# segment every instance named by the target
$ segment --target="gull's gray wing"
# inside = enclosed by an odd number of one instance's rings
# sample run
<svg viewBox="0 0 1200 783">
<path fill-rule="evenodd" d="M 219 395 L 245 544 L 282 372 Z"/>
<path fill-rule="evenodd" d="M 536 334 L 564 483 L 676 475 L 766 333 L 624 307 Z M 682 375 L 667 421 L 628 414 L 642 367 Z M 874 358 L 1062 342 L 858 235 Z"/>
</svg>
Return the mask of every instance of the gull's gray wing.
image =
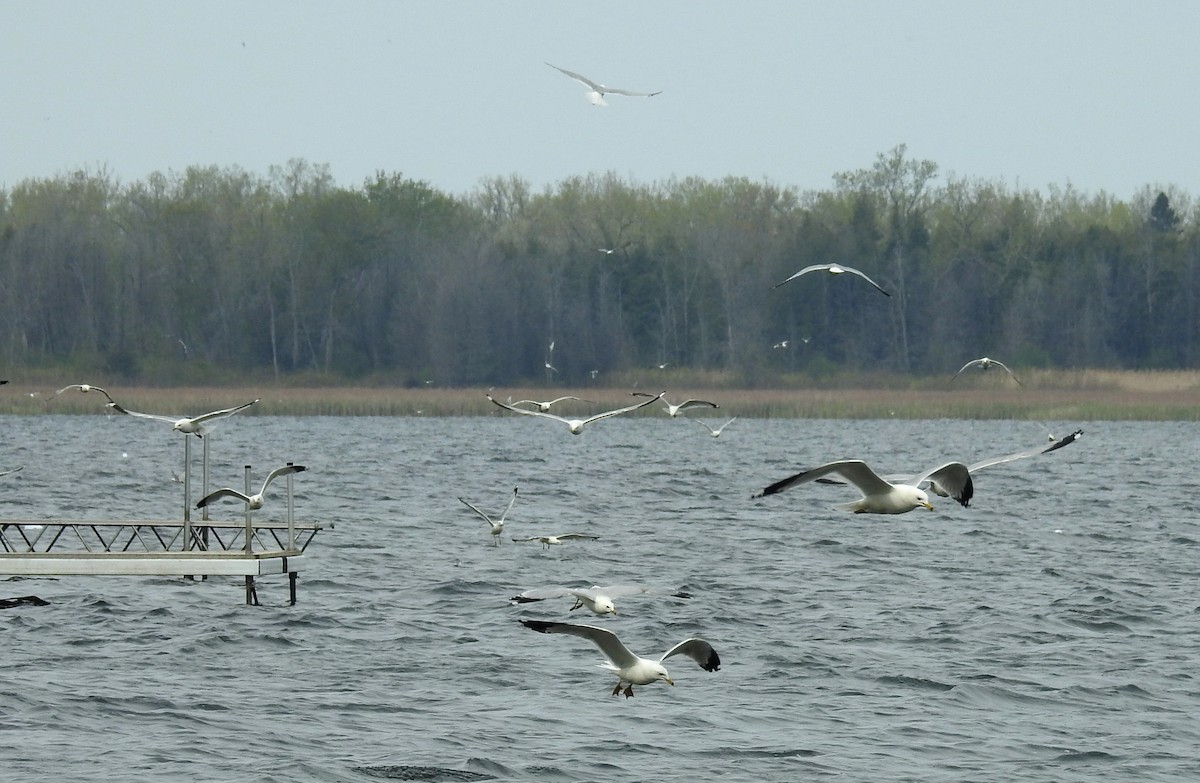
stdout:
<svg viewBox="0 0 1200 783">
<path fill-rule="evenodd" d="M 1023 385 L 1020 381 L 1011 370 L 1008 366 L 1001 362 L 993 359 L 991 363 L 1004 369 L 1009 376 L 1019 385 Z"/>
<path fill-rule="evenodd" d="M 812 271 L 827 270 L 831 267 L 827 264 L 821 265 L 813 265 L 807 266 L 794 273 L 779 283 L 775 284 L 772 288 L 777 288 Z"/>
<path fill-rule="evenodd" d="M 975 359 L 964 364 L 956 374 L 952 377 L 951 381 L 957 378 L 963 372 L 969 368 L 973 366 L 982 364 L 982 359 Z"/>
<path fill-rule="evenodd" d="M 599 536 L 587 534 L 571 533 L 554 536 L 560 540 L 574 539 L 587 540 L 595 540 L 599 538 Z"/>
<path fill-rule="evenodd" d="M 585 591 L 589 595 L 601 594 L 612 598 L 637 595 L 660 595 L 681 598 L 691 598 L 690 593 L 665 588 L 661 588 L 642 585 L 616 585 L 612 586 L 594 586 Z"/>
<path fill-rule="evenodd" d="M 664 391 L 658 395 L 647 395 L 649 398 L 644 402 L 598 414 L 584 420 L 585 424 L 601 419 L 633 411 L 651 404 L 657 400 L 662 398 L 665 393 Z"/>
<path fill-rule="evenodd" d="M 468 501 L 461 497 L 456 498 L 482 518 L 482 519 L 490 524 L 494 524 L 490 517 Z"/>
<path fill-rule="evenodd" d="M 911 484 L 917 486 L 924 481 L 930 481 L 937 489 L 938 493 L 951 497 L 965 507 L 969 506 L 970 501 L 973 496 L 973 481 L 971 477 L 969 468 L 961 462 L 950 462 L 927 471 L 918 476 Z"/>
<path fill-rule="evenodd" d="M 145 413 L 127 409 L 114 402 L 110 406 L 117 412 L 139 418 L 161 421 L 173 424 L 184 417 L 178 417 L 165 415 Z"/>
<path fill-rule="evenodd" d="M 270 472 L 263 483 L 260 494 L 265 494 L 268 487 L 274 479 L 281 476 L 305 471 L 307 468 L 301 465 L 288 465 L 276 469 Z"/>
<path fill-rule="evenodd" d="M 720 666 L 720 658 L 712 646 L 706 641 L 696 638 L 690 638 L 677 644 L 662 655 L 659 661 L 664 661 L 673 655 L 684 654 L 696 661 L 704 670 L 711 672 L 719 670 Z"/>
<path fill-rule="evenodd" d="M 882 493 L 888 491 L 891 485 L 880 477 L 862 460 L 844 460 L 829 463 L 794 475 L 770 485 L 751 497 L 759 497 L 777 493 L 797 485 L 817 480 L 831 473 L 838 473 L 859 488 L 865 495 Z"/>
<path fill-rule="evenodd" d="M 615 666 L 622 668 L 635 664 L 640 658 L 621 643 L 618 637 L 612 632 L 596 626 L 522 619 L 521 623 L 532 630 L 544 633 L 557 633 L 575 635 L 589 640 L 596 644 Z M 684 651 L 677 649 L 683 645 L 678 645 L 671 651 Z"/>
<path fill-rule="evenodd" d="M 558 586 L 550 587 L 538 588 L 525 591 L 513 597 L 511 600 L 518 603 L 523 603 L 534 602 L 569 595 L 575 595 L 574 588 L 570 588 Z"/>
<path fill-rule="evenodd" d="M 259 402 L 259 398 L 248 403 L 225 409 L 210 412 L 191 418 L 192 423 L 197 424 L 214 419 L 226 417 L 245 409 Z"/>
<path fill-rule="evenodd" d="M 616 88 L 602 87 L 598 91 L 609 94 L 615 94 L 633 97 L 651 97 L 661 93 L 661 91 L 649 92 L 640 92 Z"/>
<path fill-rule="evenodd" d="M 250 503 L 250 497 L 239 491 L 229 488 L 222 488 L 212 492 L 203 498 L 196 504 L 196 508 L 202 508 L 216 500 L 226 496 L 235 497 L 246 503 Z"/>
<path fill-rule="evenodd" d="M 863 272 L 853 267 L 838 265 L 839 268 L 845 271 L 856 275 L 867 281 L 879 291 L 885 295 L 890 297 L 890 293 L 883 288 Z"/>
<path fill-rule="evenodd" d="M 549 66 L 557 70 L 571 78 L 583 84 L 593 90 L 597 92 L 603 93 L 609 90 L 585 77 L 579 74 L 554 65 L 544 61 Z M 614 89 L 612 92 L 616 92 Z"/>
<path fill-rule="evenodd" d="M 982 460 L 969 466 L 971 472 L 987 467 L 1051 452 L 1071 444 L 1084 433 L 1080 429 L 1063 438 L 1048 445 L 1042 445 L 1023 451 L 999 457 Z"/>
</svg>

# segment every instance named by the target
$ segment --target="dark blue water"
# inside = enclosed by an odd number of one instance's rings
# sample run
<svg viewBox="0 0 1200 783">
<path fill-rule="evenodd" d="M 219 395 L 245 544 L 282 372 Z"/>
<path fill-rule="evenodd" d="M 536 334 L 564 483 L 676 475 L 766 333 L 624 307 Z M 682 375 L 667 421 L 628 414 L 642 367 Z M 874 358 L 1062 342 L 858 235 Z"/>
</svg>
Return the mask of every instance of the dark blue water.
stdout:
<svg viewBox="0 0 1200 783">
<path fill-rule="evenodd" d="M 807 465 L 858 456 L 887 472 L 915 471 L 955 457 L 969 462 L 1034 446 L 1046 436 L 1035 424 L 1006 421 L 736 421 L 719 440 L 690 422 L 661 418 L 605 420 L 576 437 L 551 422 L 501 416 L 477 419 L 249 417 L 224 423 L 212 437 L 213 482 L 240 488 L 245 463 L 259 475 L 290 460 L 310 467 L 295 479 L 298 519 L 333 524 L 310 547 L 296 607 L 288 607 L 286 578 L 260 578 L 261 607 L 244 606 L 241 579 L 76 577 L 0 581 L 0 597 L 36 594 L 51 604 L 1 611 L 0 780 L 368 781 L 386 775 L 452 780 L 454 770 L 507 780 L 1172 781 L 1200 779 L 1200 600 L 1197 596 L 1200 506 L 1195 495 L 1200 426 L 1180 423 L 1089 423 L 1080 442 L 1049 455 L 980 471 L 971 509 L 935 498 L 936 511 L 881 518 L 836 510 L 855 490 L 814 484 L 756 501 L 750 493 Z M 24 463 L 24 472 L 0 479 L 2 518 L 178 517 L 183 498 L 170 473 L 182 469 L 182 438 L 153 423 L 113 417 L 4 417 L 0 469 Z M 598 650 L 580 638 L 535 634 L 518 624 L 521 617 L 588 621 L 614 629 L 634 651 L 656 655 L 691 634 L 711 640 L 724 663 L 711 675 L 683 657 L 667 660 L 677 687 L 656 683 L 615 699 Z M 529 587 L 629 582 L 686 589 L 692 599 L 625 598 L 616 618 L 577 617 L 567 599 L 515 606 L 506 599 Z M 485 526 L 456 497 L 499 513 L 515 485 L 521 489 L 506 532 L 512 536 L 585 531 L 601 538 L 544 550 L 538 544 L 493 544 Z M 282 519 L 277 496 L 258 517 Z M 214 516 L 241 519 L 240 509 L 228 503 Z M 1063 436 L 1077 423 L 1054 422 Z"/>
</svg>

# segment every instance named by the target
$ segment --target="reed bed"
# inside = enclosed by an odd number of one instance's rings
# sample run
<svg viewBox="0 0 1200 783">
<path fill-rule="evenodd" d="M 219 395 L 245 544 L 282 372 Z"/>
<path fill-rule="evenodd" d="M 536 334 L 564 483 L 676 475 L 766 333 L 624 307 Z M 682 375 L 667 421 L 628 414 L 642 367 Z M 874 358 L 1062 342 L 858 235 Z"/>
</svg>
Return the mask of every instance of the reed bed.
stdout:
<svg viewBox="0 0 1200 783">
<path fill-rule="evenodd" d="M 1200 373 L 1114 373 L 1091 371 L 1077 375 L 1057 374 L 1052 384 L 1038 373 L 1027 377 L 1023 388 L 979 378 L 956 382 L 950 389 L 942 378 L 936 385 L 918 380 L 888 388 L 803 388 L 757 389 L 668 387 L 667 397 L 675 404 L 690 397 L 714 400 L 721 409 L 692 411 L 689 415 L 710 420 L 723 417 L 871 419 L 888 418 L 1021 419 L 1071 421 L 1104 420 L 1200 420 Z M 261 403 L 238 415 L 347 416 L 455 416 L 508 415 L 487 401 L 485 388 L 302 387 L 267 385 L 260 387 L 229 387 L 125 388 L 113 384 L 104 386 L 127 408 L 154 413 L 191 415 L 261 399 Z M 0 388 L 0 413 L 24 415 L 51 414 L 111 414 L 102 395 L 71 390 L 48 402 L 53 390 L 9 384 Z M 545 399 L 572 394 L 589 402 L 562 402 L 554 409 L 562 414 L 582 415 L 632 404 L 629 388 L 525 388 L 496 389 L 491 392 L 498 400 Z M 640 411 L 635 415 L 661 415 L 659 404 Z"/>
</svg>

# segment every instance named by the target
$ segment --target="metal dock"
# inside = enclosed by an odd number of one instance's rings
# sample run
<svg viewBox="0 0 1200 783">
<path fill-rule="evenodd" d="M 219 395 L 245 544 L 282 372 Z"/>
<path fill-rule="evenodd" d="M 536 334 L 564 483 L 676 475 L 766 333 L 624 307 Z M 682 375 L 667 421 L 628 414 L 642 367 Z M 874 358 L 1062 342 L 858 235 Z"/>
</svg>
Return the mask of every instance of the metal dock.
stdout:
<svg viewBox="0 0 1200 783">
<path fill-rule="evenodd" d="M 255 577 L 287 573 L 289 580 L 289 604 L 295 605 L 297 575 L 305 566 L 305 550 L 324 525 L 317 523 L 295 523 L 293 513 L 292 475 L 287 476 L 285 495 L 287 514 L 285 522 L 257 522 L 247 504 L 244 522 L 216 521 L 205 518 L 196 522 L 190 519 L 190 484 L 185 475 L 183 520 L 77 520 L 43 519 L 0 520 L 0 576 L 75 576 L 82 575 L 147 576 L 152 575 L 203 578 L 222 575 L 245 576 L 246 604 L 259 606 Z M 247 495 L 250 487 L 250 466 L 245 466 Z M 205 449 L 205 474 L 208 461 Z"/>
</svg>

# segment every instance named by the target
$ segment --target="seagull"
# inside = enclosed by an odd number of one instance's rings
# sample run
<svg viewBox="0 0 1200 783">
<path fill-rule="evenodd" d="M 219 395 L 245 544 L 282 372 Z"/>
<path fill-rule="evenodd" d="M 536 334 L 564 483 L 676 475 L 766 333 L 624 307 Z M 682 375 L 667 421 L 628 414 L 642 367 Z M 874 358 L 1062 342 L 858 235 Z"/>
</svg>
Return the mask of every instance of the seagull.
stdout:
<svg viewBox="0 0 1200 783">
<path fill-rule="evenodd" d="M 796 485 L 817 480 L 831 473 L 837 473 L 857 486 L 864 496 L 858 500 L 838 507 L 856 513 L 901 514 L 922 507 L 933 510 L 926 493 L 918 487 L 924 481 L 935 482 L 963 506 L 968 506 L 973 494 L 973 483 L 967 466 L 960 462 L 949 462 L 913 478 L 911 482 L 893 484 L 877 475 L 866 463 L 860 460 L 844 460 L 829 463 L 776 482 L 751 497 L 756 498 L 777 493 Z"/>
<path fill-rule="evenodd" d="M 519 489 L 515 487 L 508 505 L 498 520 L 494 520 L 478 508 L 462 497 L 458 497 L 458 500 L 472 510 L 490 525 L 490 531 L 494 538 L 494 542 L 496 546 L 500 546 L 500 536 L 503 530 L 505 522 L 505 518 L 515 502 Z"/>
<path fill-rule="evenodd" d="M 634 97 L 649 97 L 659 94 L 661 91 L 647 93 L 607 87 L 591 80 L 581 75 L 546 62 L 546 64 L 573 79 L 583 84 L 590 89 L 584 94 L 594 106 L 608 106 L 604 98 L 605 94 L 613 94 Z"/>
<path fill-rule="evenodd" d="M 203 498 L 196 504 L 196 508 L 203 508 L 219 498 L 229 496 L 238 498 L 248 505 L 251 510 L 256 510 L 262 507 L 265 500 L 264 496 L 268 487 L 274 479 L 280 476 L 305 471 L 307 467 L 298 465 L 288 465 L 275 469 L 269 473 L 259 492 L 249 496 L 237 490 L 230 488 L 223 488 L 215 490 Z"/>
<path fill-rule="evenodd" d="M 691 598 L 689 593 L 636 585 L 622 585 L 605 587 L 595 586 L 588 588 L 550 587 L 529 590 L 514 596 L 511 600 L 517 603 L 534 602 L 568 595 L 574 597 L 575 601 L 569 612 L 584 607 L 598 615 L 618 614 L 612 598 L 635 595 L 668 595 L 678 598 Z"/>
<path fill-rule="evenodd" d="M 858 276 L 865 280 L 886 296 L 891 297 L 889 293 L 861 271 L 852 267 L 835 264 L 819 264 L 808 266 L 793 274 L 773 287 L 777 288 L 807 273 L 815 271 L 826 271 L 832 274 L 836 275 L 844 273 L 850 273 Z"/>
<path fill-rule="evenodd" d="M 527 538 L 511 538 L 515 542 L 519 542 L 538 541 L 542 543 L 544 550 L 554 545 L 560 545 L 567 540 L 596 540 L 600 536 L 576 533 L 567 533 L 568 534 L 534 536 Z"/>
<path fill-rule="evenodd" d="M 585 425 L 597 420 L 632 411 L 650 404 L 663 396 L 664 392 L 656 396 L 650 395 L 651 399 L 641 403 L 597 414 L 585 419 L 568 419 L 552 413 L 519 408 L 499 402 L 489 395 L 485 395 L 489 401 L 500 407 L 513 412 L 525 415 L 543 417 L 565 423 L 571 433 L 577 435 L 581 433 Z"/>
<path fill-rule="evenodd" d="M 709 642 L 696 638 L 689 638 L 673 646 L 656 661 L 640 657 L 625 647 L 613 632 L 595 626 L 521 619 L 522 624 L 529 629 L 543 633 L 559 633 L 573 635 L 588 639 L 598 646 L 610 661 L 600 665 L 618 676 L 618 682 L 611 694 L 615 696 L 623 691 L 626 698 L 634 696 L 632 685 L 647 685 L 660 680 L 674 686 L 674 682 L 661 662 L 674 655 L 684 654 L 696 661 L 705 671 L 714 672 L 720 669 L 720 658 Z"/>
<path fill-rule="evenodd" d="M 547 412 L 553 404 L 566 400 L 573 400 L 587 402 L 591 402 L 574 396 L 563 396 L 552 400 L 543 402 L 534 400 L 521 400 L 510 404 L 515 405 L 529 404 L 535 406 L 539 412 Z"/>
<path fill-rule="evenodd" d="M 110 402 L 109 406 L 118 412 L 143 419 L 163 421 L 172 424 L 172 431 L 194 434 L 198 437 L 202 437 L 219 420 L 232 415 L 259 402 L 259 398 L 248 403 L 234 407 L 215 411 L 192 417 L 181 417 L 137 412 L 126 409 L 114 402 Z"/>
<path fill-rule="evenodd" d="M 689 399 L 677 405 L 673 405 L 664 399 L 663 399 L 668 415 L 672 417 L 677 417 L 685 410 L 700 407 L 720 408 L 718 404 L 709 401 L 696 399 Z M 653 397 L 655 396 L 642 392 L 631 392 L 631 396 L 640 396 Z M 664 395 L 658 395 L 659 398 Z"/>
<path fill-rule="evenodd" d="M 987 357 L 984 357 L 967 362 L 951 379 L 951 382 L 955 379 L 964 371 L 973 366 L 977 366 L 981 369 L 985 371 L 990 369 L 994 366 L 1002 368 L 1019 386 L 1023 385 L 1015 375 L 1006 365 L 999 361 Z"/>
<path fill-rule="evenodd" d="M 726 427 L 734 421 L 735 421 L 737 417 L 733 417 L 726 422 L 715 429 L 702 420 L 696 419 L 690 419 L 705 427 L 710 433 L 713 438 L 718 438 Z"/>
<path fill-rule="evenodd" d="M 115 405 L 115 402 L 106 390 L 100 387 L 88 384 L 73 384 L 64 387 L 58 390 L 46 400 L 48 402 L 65 392 L 72 389 L 78 389 L 84 393 L 95 391 L 100 393 L 106 397 L 111 404 Z"/>
<path fill-rule="evenodd" d="M 773 348 L 777 349 L 786 348 L 789 346 L 789 340 L 783 340 L 773 344 Z"/>
</svg>

